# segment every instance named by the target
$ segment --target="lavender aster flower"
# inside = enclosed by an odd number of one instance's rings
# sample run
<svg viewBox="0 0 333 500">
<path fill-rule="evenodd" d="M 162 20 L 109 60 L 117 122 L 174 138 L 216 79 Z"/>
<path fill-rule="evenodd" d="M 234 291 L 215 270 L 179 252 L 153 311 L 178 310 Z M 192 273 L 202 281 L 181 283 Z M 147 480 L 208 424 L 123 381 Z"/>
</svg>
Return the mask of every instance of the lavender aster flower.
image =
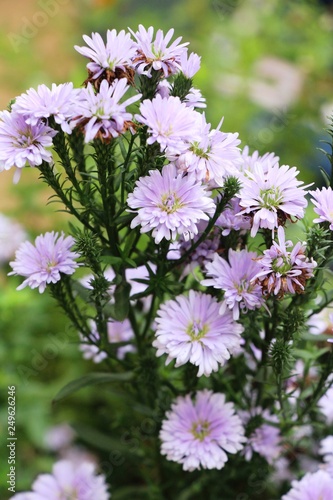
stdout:
<svg viewBox="0 0 333 500">
<path fill-rule="evenodd" d="M 157 348 L 157 356 L 168 354 L 166 365 L 175 358 L 177 367 L 189 362 L 199 367 L 197 376 L 208 376 L 214 371 L 218 370 L 219 364 L 223 366 L 235 349 L 240 348 L 242 326 L 233 321 L 232 314 L 228 311 L 223 315 L 219 315 L 219 305 L 214 297 L 190 290 L 188 298 L 182 295 L 161 305 L 155 320 L 157 325 L 156 332 L 156 339 L 152 345 Z"/>
<path fill-rule="evenodd" d="M 297 180 L 297 176 L 298 172 L 295 167 L 290 168 L 286 165 L 281 166 L 273 160 L 267 157 L 265 163 L 265 168 L 257 162 L 254 165 L 252 171 L 246 170 L 242 178 L 242 187 L 240 191 L 236 196 L 240 199 L 240 204 L 243 209 L 240 213 L 250 214 L 253 218 L 251 236 L 254 237 L 260 228 L 267 228 L 273 230 L 284 223 L 293 216 L 298 219 L 304 217 L 304 210 L 307 205 L 307 201 L 305 197 L 306 192 L 299 187 L 304 183 Z"/>
<path fill-rule="evenodd" d="M 206 122 L 205 115 L 199 115 L 198 124 L 200 128 L 200 139 L 187 141 L 180 155 L 176 156 L 167 148 L 166 155 L 170 161 L 174 161 L 179 171 L 185 172 L 199 180 L 206 182 L 212 181 L 216 186 L 223 186 L 224 180 L 227 176 L 238 174 L 237 165 L 240 154 L 238 146 L 241 142 L 238 138 L 238 134 L 224 133 L 219 130 L 222 124 L 222 120 L 217 129 L 210 130 L 211 125 Z"/>
<path fill-rule="evenodd" d="M 42 474 L 37 477 L 32 486 L 32 492 L 19 493 L 13 496 L 11 500 L 64 500 L 68 499 L 77 500 L 109 500 L 110 496 L 107 490 L 107 486 L 103 475 L 96 475 L 95 470 L 95 465 L 89 462 L 84 462 L 77 465 L 67 460 L 62 460 L 53 464 L 52 474 Z"/>
<path fill-rule="evenodd" d="M 331 462 L 333 459 L 333 435 L 329 435 L 324 438 L 324 439 L 320 441 L 320 445 L 319 454 L 323 456 L 325 462 Z"/>
<path fill-rule="evenodd" d="M 22 242 L 26 239 L 27 235 L 19 223 L 12 219 L 11 219 L 0 213 L 0 264 L 6 263 L 11 259 Z"/>
<path fill-rule="evenodd" d="M 91 330 L 90 337 L 97 345 L 87 343 L 82 335 L 81 336 L 82 343 L 80 345 L 80 350 L 82 351 L 84 359 L 92 359 L 95 363 L 99 363 L 107 358 L 107 353 L 100 350 L 97 344 L 100 342 L 100 336 L 95 322 L 91 322 Z M 109 321 L 107 324 L 107 331 L 108 341 L 111 343 L 125 342 L 133 340 L 134 334 L 128 319 L 123 320 L 125 321 Z M 131 344 L 121 346 L 117 350 L 116 355 L 118 359 L 123 360 L 127 352 L 133 352 L 137 349 Z"/>
<path fill-rule="evenodd" d="M 19 96 L 12 107 L 12 111 L 25 116 L 25 122 L 29 125 L 36 126 L 41 119 L 53 116 L 56 123 L 60 125 L 63 131 L 70 134 L 71 129 L 68 123 L 70 119 L 74 117 L 74 103 L 78 90 L 73 88 L 73 83 L 68 83 L 57 85 L 53 83 L 51 90 L 45 85 L 39 85 L 37 90 L 31 88 L 25 93 Z"/>
<path fill-rule="evenodd" d="M 163 98 L 158 93 L 153 100 L 144 100 L 140 107 L 140 115 L 135 115 L 136 120 L 145 125 L 147 125 L 150 136 L 147 140 L 147 144 L 152 144 L 157 141 L 160 144 L 161 152 L 167 147 L 173 153 L 178 154 L 185 148 L 183 140 L 195 140 L 199 138 L 196 124 L 200 115 L 180 101 L 179 97 L 173 97 Z"/>
<path fill-rule="evenodd" d="M 20 290 L 28 286 L 33 289 L 38 287 L 40 293 L 44 292 L 47 284 L 51 283 L 55 283 L 61 279 L 61 273 L 71 275 L 79 265 L 74 259 L 80 257 L 77 253 L 70 251 L 74 243 L 74 239 L 70 236 L 65 237 L 63 233 L 60 236 L 53 231 L 37 237 L 34 245 L 29 242 L 25 242 L 21 244 L 15 255 L 15 261 L 9 263 L 14 270 L 8 275 L 18 275 L 26 277 L 25 281 L 16 289 Z"/>
<path fill-rule="evenodd" d="M 260 268 L 256 260 L 258 255 L 254 252 L 248 252 L 247 250 L 237 251 L 230 249 L 228 255 L 229 263 L 216 253 L 213 262 L 207 262 L 205 267 L 208 278 L 200 282 L 205 286 L 213 286 L 214 288 L 221 289 L 225 292 L 223 302 L 220 311 L 222 314 L 226 308 L 232 309 L 234 319 L 237 320 L 241 311 L 253 310 L 262 306 L 264 302 L 262 295 L 261 286 L 252 280 L 257 274 Z"/>
<path fill-rule="evenodd" d="M 325 470 L 319 470 L 314 473 L 308 473 L 299 481 L 292 481 L 292 489 L 286 494 L 282 496 L 282 500 L 332 500 L 333 496 L 333 479 Z"/>
<path fill-rule="evenodd" d="M 179 44 L 183 37 L 179 37 L 168 46 L 174 33 L 174 29 L 170 29 L 165 36 L 161 29 L 157 30 L 155 40 L 154 37 L 154 27 L 149 27 L 147 31 L 141 24 L 139 28 L 136 33 L 130 30 L 136 40 L 135 44 L 136 48 L 136 54 L 132 59 L 132 63 L 138 73 L 150 77 L 152 69 L 163 72 L 164 76 L 166 77 L 177 72 L 181 69 L 180 59 L 182 54 L 187 51 L 186 47 L 188 43 Z"/>
<path fill-rule="evenodd" d="M 185 51 L 180 55 L 180 60 L 181 70 L 185 77 L 189 79 L 193 78 L 195 74 L 199 71 L 201 63 L 201 58 L 198 54 L 191 52 L 193 53 L 188 54 L 188 53 L 189 52 Z"/>
<path fill-rule="evenodd" d="M 327 390 L 323 396 L 319 399 L 318 403 L 318 407 L 322 414 L 325 416 L 327 425 L 331 425 L 333 422 L 333 386 L 332 386 L 327 389 Z"/>
<path fill-rule="evenodd" d="M 310 191 L 310 193 L 313 197 L 311 200 L 315 206 L 314 211 L 320 216 L 312 221 L 316 223 L 329 222 L 330 224 L 329 229 L 333 231 L 333 192 L 331 187 L 324 187 L 321 189 L 316 188 L 316 191 Z"/>
<path fill-rule="evenodd" d="M 122 30 L 118 33 L 114 28 L 113 30 L 107 30 L 106 39 L 106 44 L 99 33 L 92 33 L 91 37 L 84 35 L 82 36 L 88 47 L 82 47 L 75 45 L 74 48 L 82 55 L 90 60 L 87 66 L 91 80 L 97 80 L 104 72 L 109 82 L 116 78 L 126 77 L 131 81 L 134 77 L 130 70 L 131 60 L 134 56 L 136 52 L 136 48 L 129 34 Z"/>
<path fill-rule="evenodd" d="M 270 423 L 265 422 L 256 427 L 256 429 L 249 436 L 243 452 L 246 460 L 251 461 L 254 451 L 266 459 L 268 463 L 272 464 L 276 458 L 280 455 L 282 450 L 281 445 L 281 437 L 279 429 L 272 424 L 277 423 L 278 421 L 277 417 L 259 407 L 252 408 L 250 412 L 240 412 L 239 414 L 244 426 L 253 418 L 260 416 L 264 419 L 270 422 Z"/>
<path fill-rule="evenodd" d="M 160 438 L 162 442 L 161 452 L 169 460 L 183 464 L 183 469 L 190 471 L 197 469 L 222 469 L 228 459 L 227 453 L 235 453 L 242 449 L 245 439 L 244 430 L 240 418 L 236 415 L 233 403 L 227 403 L 223 394 L 210 391 L 206 389 L 197 392 L 195 401 L 188 395 L 184 397 L 178 397 L 172 405 L 171 410 L 166 413 L 166 418 L 162 423 L 162 428 L 160 432 Z"/>
<path fill-rule="evenodd" d="M 239 203 L 239 199 L 237 197 L 233 197 L 227 207 L 221 214 L 216 221 L 215 225 L 222 228 L 222 235 L 226 236 L 230 234 L 231 230 L 238 231 L 240 232 L 240 235 L 245 234 L 251 227 L 251 221 L 250 217 L 242 214 L 240 214 L 241 210 Z"/>
<path fill-rule="evenodd" d="M 263 256 L 258 258 L 258 263 L 262 269 L 254 276 L 253 281 L 258 279 L 262 287 L 265 294 L 273 294 L 281 297 L 286 293 L 303 293 L 306 280 L 313 276 L 313 270 L 317 264 L 313 259 L 309 260 L 305 254 L 305 245 L 299 241 L 290 252 L 286 249 L 294 246 L 290 240 L 285 241 L 285 233 L 283 227 L 278 227 L 278 243 L 274 241 L 270 249 L 265 250 Z"/>
<path fill-rule="evenodd" d="M 41 165 L 43 161 L 50 163 L 52 160 L 52 154 L 44 148 L 52 146 L 52 138 L 58 133 L 40 121 L 35 125 L 28 125 L 25 120 L 24 116 L 16 113 L 9 113 L 7 110 L 0 112 L 0 172 L 4 170 L 8 170 L 12 167 L 16 167 L 17 171 L 14 177 L 14 182 L 18 182 L 20 175 L 20 170 L 28 163 L 31 167 Z"/>
<path fill-rule="evenodd" d="M 255 166 L 258 165 L 265 173 L 270 165 L 274 165 L 279 163 L 279 157 L 275 156 L 275 153 L 266 153 L 262 156 L 259 155 L 258 151 L 254 151 L 251 155 L 249 152 L 249 147 L 244 145 L 241 155 L 240 160 L 240 164 L 239 168 L 242 173 L 249 171 L 252 172 Z"/>
<path fill-rule="evenodd" d="M 199 90 L 193 87 L 191 87 L 190 91 L 185 97 L 183 101 L 186 106 L 192 108 L 206 108 L 206 101 Z M 172 86 L 168 80 L 161 80 L 158 84 L 156 90 L 156 94 L 161 96 L 163 98 L 170 98 L 170 93 Z"/>
<path fill-rule="evenodd" d="M 215 204 L 203 186 L 192 179 L 177 174 L 174 166 L 170 164 L 164 166 L 162 172 L 151 170 L 148 176 L 139 179 L 133 192 L 128 195 L 127 203 L 130 208 L 139 213 L 131 222 L 131 228 L 141 225 L 141 232 L 145 233 L 152 230 L 152 234 L 157 244 L 164 238 L 168 240 L 176 238 L 177 234 L 183 234 L 185 239 L 193 238 L 198 232 L 197 223 L 201 220 L 209 220 L 208 214 L 213 214 L 215 210 Z"/>
<path fill-rule="evenodd" d="M 97 137 L 103 140 L 109 140 L 120 135 L 133 126 L 131 120 L 133 115 L 126 111 L 126 107 L 140 99 L 141 95 L 139 94 L 128 99 L 122 103 L 119 102 L 129 87 L 125 79 L 115 80 L 110 86 L 106 80 L 101 81 L 99 92 L 96 94 L 90 82 L 86 89 L 82 89 L 76 104 L 76 118 L 72 120 L 71 125 L 84 127 L 85 133 L 85 142 L 87 143 Z"/>
</svg>

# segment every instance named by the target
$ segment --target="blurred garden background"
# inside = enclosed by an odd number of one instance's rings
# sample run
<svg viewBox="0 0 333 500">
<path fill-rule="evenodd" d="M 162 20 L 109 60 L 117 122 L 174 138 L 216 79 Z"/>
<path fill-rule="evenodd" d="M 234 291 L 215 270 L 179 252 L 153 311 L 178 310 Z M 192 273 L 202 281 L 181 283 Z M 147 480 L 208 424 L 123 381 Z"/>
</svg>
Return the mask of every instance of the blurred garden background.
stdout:
<svg viewBox="0 0 333 500">
<path fill-rule="evenodd" d="M 137 29 L 138 24 L 167 30 L 173 26 L 176 35 L 190 42 L 190 49 L 201 56 L 201 69 L 194 81 L 207 100 L 206 114 L 214 129 L 224 115 L 223 132 L 239 132 L 242 145 L 261 152 L 275 152 L 284 164 L 298 167 L 301 172 L 300 179 L 320 185 L 323 181 L 318 167 L 328 168 L 324 155 L 318 151 L 326 137 L 324 130 L 333 111 L 333 12 L 328 2 L 297 0 L 144 0 L 11 0 L 1 4 L 0 37 L 0 107 L 5 110 L 12 98 L 41 83 L 48 85 L 70 81 L 79 87 L 86 78 L 86 61 L 72 48 L 75 44 L 82 45 L 82 35 L 97 31 L 103 35 L 107 29 Z M 126 471 L 131 465 L 130 459 L 123 461 L 108 454 L 107 431 L 119 426 L 110 409 L 117 405 L 126 404 L 117 393 L 102 385 L 95 389 L 86 388 L 70 397 L 52 405 L 53 398 L 66 383 L 94 369 L 92 362 L 83 360 L 78 348 L 77 334 L 70 330 L 67 321 L 48 295 L 27 289 L 15 291 L 21 280 L 8 277 L 8 242 L 14 243 L 16 225 L 7 230 L 0 217 L 0 382 L 1 389 L 0 424 L 1 445 L 0 480 L 0 499 L 7 499 L 7 386 L 15 385 L 17 394 L 17 491 L 28 489 L 37 473 L 49 470 L 57 457 L 66 456 L 76 459 L 83 453 L 103 464 L 111 484 L 115 475 L 126 478 Z M 27 167 L 17 185 L 12 184 L 12 171 L 1 173 L 0 190 L 0 213 L 21 225 L 22 229 L 31 240 L 44 231 L 67 230 L 68 217 L 57 210 L 59 205 L 47 204 L 50 192 L 38 179 L 38 172 Z M 137 438 L 130 411 L 128 421 L 120 423 L 124 430 L 134 428 L 127 436 Z M 74 437 L 63 423 L 71 425 L 76 433 Z M 131 498 L 119 494 L 115 491 L 112 498 Z"/>
</svg>

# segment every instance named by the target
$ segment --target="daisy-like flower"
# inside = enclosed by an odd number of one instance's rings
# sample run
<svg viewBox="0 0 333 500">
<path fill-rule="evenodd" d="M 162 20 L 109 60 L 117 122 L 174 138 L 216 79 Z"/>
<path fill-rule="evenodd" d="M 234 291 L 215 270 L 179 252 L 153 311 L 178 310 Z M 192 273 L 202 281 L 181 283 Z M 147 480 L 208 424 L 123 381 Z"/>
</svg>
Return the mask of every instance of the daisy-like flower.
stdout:
<svg viewBox="0 0 333 500">
<path fill-rule="evenodd" d="M 323 456 L 325 462 L 329 462 L 333 460 L 333 435 L 329 435 L 324 438 L 324 439 L 320 441 L 320 445 L 319 454 Z"/>
<path fill-rule="evenodd" d="M 311 315 L 307 322 L 309 326 L 309 332 L 314 335 L 318 335 L 325 334 L 329 336 L 333 335 L 333 306 L 329 306 L 322 309 L 319 313 Z"/>
<path fill-rule="evenodd" d="M 51 89 L 43 84 L 38 86 L 37 90 L 31 88 L 25 93 L 16 98 L 16 100 L 12 107 L 12 111 L 24 115 L 26 124 L 36 126 L 42 117 L 46 119 L 53 116 L 56 123 L 60 125 L 63 131 L 69 134 L 72 132 L 68 122 L 74 115 L 74 103 L 79 89 L 73 89 L 73 83 L 68 83 L 57 85 L 53 83 Z"/>
<path fill-rule="evenodd" d="M 147 125 L 149 136 L 147 140 L 147 144 L 159 143 L 162 152 L 167 148 L 174 154 L 179 154 L 184 148 L 184 141 L 197 140 L 199 137 L 196 125 L 200 116 L 196 111 L 182 103 L 179 97 L 173 97 L 163 98 L 158 93 L 153 100 L 146 99 L 141 103 L 140 110 L 140 114 L 135 115 L 136 120 L 142 124 Z"/>
<path fill-rule="evenodd" d="M 198 89 L 191 87 L 190 91 L 185 97 L 183 101 L 186 106 L 194 109 L 197 108 L 206 108 L 206 100 Z M 161 96 L 163 98 L 170 98 L 170 92 L 172 87 L 170 83 L 166 80 L 161 80 L 158 84 L 156 90 L 156 94 Z"/>
<path fill-rule="evenodd" d="M 279 157 L 276 156 L 275 153 L 266 153 L 262 156 L 259 155 L 258 151 L 254 151 L 251 155 L 249 152 L 249 146 L 244 146 L 241 154 L 239 168 L 242 173 L 249 171 L 252 172 L 256 164 L 260 166 L 265 173 L 269 165 L 274 165 L 279 163 Z"/>
<path fill-rule="evenodd" d="M 189 362 L 199 367 L 197 376 L 207 376 L 218 370 L 219 365 L 223 366 L 235 349 L 239 349 L 243 327 L 232 320 L 232 314 L 228 311 L 223 315 L 219 315 L 219 305 L 215 299 L 209 295 L 190 290 L 188 297 L 182 295 L 161 305 L 155 320 L 157 326 L 153 346 L 157 348 L 157 357 L 167 353 L 166 365 L 175 358 L 177 367 Z"/>
<path fill-rule="evenodd" d="M 106 44 L 99 33 L 92 33 L 91 37 L 84 35 L 82 36 L 88 47 L 82 47 L 75 45 L 74 48 L 82 55 L 91 61 L 86 65 L 89 72 L 89 76 L 88 80 L 94 83 L 99 77 L 104 76 L 110 84 L 116 78 L 126 77 L 130 83 L 133 81 L 133 70 L 131 70 L 131 60 L 134 56 L 136 52 L 136 48 L 130 34 L 122 30 L 119 33 L 115 29 L 106 31 Z"/>
<path fill-rule="evenodd" d="M 103 475 L 96 475 L 95 466 L 92 462 L 84 462 L 79 464 L 75 464 L 68 460 L 62 460 L 57 462 L 53 465 L 52 474 L 43 474 L 39 475 L 32 485 L 32 491 L 15 494 L 10 500 L 40 500 L 44 499 L 51 500 L 63 500 L 67 499 L 78 500 L 109 500 L 110 496 L 107 490 L 108 489 Z"/>
<path fill-rule="evenodd" d="M 322 414 L 325 416 L 327 425 L 331 425 L 333 422 L 333 386 L 331 386 L 319 400 L 318 403 L 318 407 Z"/>
<path fill-rule="evenodd" d="M 131 222 L 131 229 L 141 224 L 141 232 L 143 233 L 151 231 L 157 245 L 162 239 L 173 240 L 179 235 L 184 235 L 185 240 L 193 237 L 198 231 L 197 225 L 200 220 L 210 220 L 207 214 L 212 215 L 216 209 L 213 199 L 209 197 L 204 187 L 193 179 L 176 174 L 176 169 L 171 163 L 163 167 L 162 172 L 151 170 L 148 176 L 139 179 L 133 192 L 128 195 L 127 204 L 131 208 L 139 213 Z"/>
<path fill-rule="evenodd" d="M 314 211 L 320 216 L 312 221 L 318 223 L 329 222 L 330 224 L 329 226 L 330 230 L 333 230 L 333 192 L 331 187 L 323 187 L 322 189 L 318 189 L 318 188 L 314 191 L 309 191 L 313 197 L 311 200 L 315 206 Z"/>
<path fill-rule="evenodd" d="M 188 52 L 184 51 L 181 55 L 180 59 L 181 71 L 184 75 L 185 77 L 189 79 L 193 78 L 195 74 L 199 71 L 201 63 L 201 58 L 198 54 L 191 52 L 193 53 L 188 54 Z"/>
<path fill-rule="evenodd" d="M 223 229 L 221 235 L 226 236 L 230 234 L 231 230 L 238 231 L 240 235 L 245 234 L 251 227 L 251 217 L 244 215 L 239 215 L 241 211 L 241 208 L 239 204 L 239 200 L 236 196 L 230 200 L 230 201 L 227 207 L 221 214 L 216 221 L 215 225 Z"/>
<path fill-rule="evenodd" d="M 70 250 L 74 243 L 74 239 L 70 236 L 65 237 L 63 233 L 59 236 L 59 234 L 53 231 L 38 236 L 35 241 L 35 245 L 29 242 L 22 243 L 15 254 L 15 261 L 9 263 L 13 270 L 9 275 L 19 275 L 26 278 L 22 284 L 16 289 L 20 290 L 28 286 L 33 289 L 38 287 L 40 293 L 44 292 L 47 284 L 58 282 L 61 278 L 61 274 L 66 274 L 71 275 L 79 265 L 75 260 L 80 255 Z"/>
<path fill-rule="evenodd" d="M 303 293 L 306 281 L 313 276 L 313 271 L 317 264 L 313 259 L 306 258 L 305 251 L 305 244 L 298 242 L 291 251 L 286 250 L 294 245 L 290 240 L 285 241 L 285 232 L 281 225 L 278 229 L 278 243 L 274 241 L 272 246 L 268 249 L 264 251 L 263 255 L 257 259 L 261 269 L 253 279 L 253 283 L 257 278 L 263 288 L 263 293 L 267 295 L 273 294 L 281 298 L 286 293 Z"/>
<path fill-rule="evenodd" d="M 82 89 L 76 104 L 76 117 L 71 123 L 72 127 L 76 126 L 83 127 L 85 132 L 85 143 L 89 142 L 97 137 L 107 141 L 120 135 L 133 126 L 131 120 L 133 115 L 126 111 L 126 107 L 140 99 L 140 94 L 132 97 L 121 103 L 119 102 L 129 88 L 126 79 L 115 80 L 110 86 L 106 80 L 101 81 L 99 92 L 96 94 L 90 82 L 86 89 Z"/>
<path fill-rule="evenodd" d="M 50 163 L 53 161 L 51 152 L 45 148 L 52 146 L 52 139 L 57 132 L 40 121 L 35 125 L 30 125 L 26 123 L 24 116 L 17 113 L 9 113 L 7 110 L 0 112 L 0 172 L 4 170 L 8 170 L 13 167 L 16 167 L 16 173 L 14 176 L 14 183 L 18 182 L 22 168 L 27 164 L 31 166 L 41 165 L 43 161 Z"/>
<path fill-rule="evenodd" d="M 254 451 L 266 459 L 269 464 L 273 463 L 281 453 L 282 449 L 281 444 L 281 437 L 279 429 L 269 423 L 264 422 L 257 427 L 249 436 L 243 451 L 246 460 L 251 461 Z M 278 422 L 277 417 L 259 407 L 252 408 L 250 412 L 240 412 L 239 415 L 245 427 L 252 418 L 256 418 L 259 416 L 273 424 Z"/>
<path fill-rule="evenodd" d="M 219 130 L 222 124 L 222 120 L 217 129 L 210 130 L 211 125 L 206 122 L 205 115 L 199 115 L 198 124 L 200 128 L 200 139 L 187 141 L 184 145 L 182 153 L 176 156 L 167 148 L 166 155 L 170 161 L 174 161 L 179 171 L 185 172 L 199 180 L 205 182 L 211 181 L 218 186 L 223 186 L 225 177 L 238 174 L 237 166 L 240 154 L 238 146 L 240 143 L 237 133 L 224 133 Z"/>
<path fill-rule="evenodd" d="M 260 228 L 265 228 L 273 230 L 284 223 L 292 217 L 299 219 L 304 217 L 304 210 L 307 205 L 307 201 L 305 197 L 306 192 L 299 187 L 304 183 L 297 180 L 297 175 L 299 171 L 286 165 L 281 166 L 273 159 L 267 157 L 265 163 L 265 169 L 261 163 L 256 162 L 253 167 L 252 171 L 247 170 L 242 177 L 242 187 L 240 191 L 236 196 L 240 199 L 240 206 L 244 209 L 239 213 L 252 215 L 253 219 L 252 223 L 251 236 L 254 237 Z"/>
<path fill-rule="evenodd" d="M 286 494 L 282 496 L 282 500 L 332 500 L 333 496 L 333 479 L 327 471 L 319 470 L 314 473 L 308 473 L 299 481 L 292 481 L 292 489 Z"/>
<path fill-rule="evenodd" d="M 132 58 L 132 63 L 138 73 L 150 77 L 152 69 L 163 72 L 165 78 L 181 70 L 181 55 L 188 50 L 186 48 L 189 42 L 179 44 L 183 37 L 179 37 L 170 44 L 169 48 L 168 45 L 172 38 L 174 33 L 174 29 L 170 29 L 165 36 L 161 29 L 157 30 L 155 40 L 154 37 L 154 27 L 149 27 L 147 31 L 141 24 L 138 30 L 135 34 L 130 28 L 130 30 L 135 39 L 136 54 Z"/>
<path fill-rule="evenodd" d="M 244 435 L 244 429 L 239 417 L 235 412 L 234 403 L 226 403 L 224 394 L 218 393 L 206 389 L 197 392 L 194 402 L 189 395 L 178 397 L 172 405 L 171 410 L 166 413 L 166 418 L 162 423 L 160 438 L 162 442 L 161 452 L 168 460 L 183 464 L 183 469 L 189 471 L 197 469 L 222 469 L 228 459 L 227 453 L 236 453 L 241 450 L 246 439 Z"/>
<path fill-rule="evenodd" d="M 0 263 L 6 263 L 14 256 L 15 252 L 18 248 L 22 242 L 26 240 L 27 236 L 25 232 L 19 223 L 12 219 L 7 217 L 0 213 Z"/>
<path fill-rule="evenodd" d="M 128 319 L 123 320 L 125 321 L 109 321 L 107 324 L 107 333 L 109 342 L 111 343 L 125 342 L 133 340 L 134 334 Z M 107 357 L 107 353 L 105 351 L 101 351 L 97 345 L 89 344 L 84 341 L 85 340 L 83 336 L 81 336 L 82 343 L 80 345 L 80 349 L 83 354 L 84 359 L 91 359 L 96 363 L 100 363 Z M 118 348 L 116 355 L 118 359 L 123 360 L 127 352 L 135 352 L 135 347 L 131 344 L 125 345 Z M 100 336 L 96 326 L 95 322 L 91 322 L 91 331 L 90 335 L 91 339 L 98 343 L 100 339 Z"/>
<path fill-rule="evenodd" d="M 234 320 L 238 319 L 241 311 L 253 310 L 262 306 L 264 302 L 261 286 L 253 280 L 256 275 L 260 271 L 260 267 L 257 262 L 257 254 L 246 250 L 236 251 L 230 249 L 228 255 L 229 263 L 217 254 L 215 254 L 213 262 L 206 262 L 206 274 L 208 278 L 200 283 L 205 286 L 211 286 L 224 291 L 224 299 L 219 312 L 223 313 L 227 307 L 232 310 Z"/>
</svg>

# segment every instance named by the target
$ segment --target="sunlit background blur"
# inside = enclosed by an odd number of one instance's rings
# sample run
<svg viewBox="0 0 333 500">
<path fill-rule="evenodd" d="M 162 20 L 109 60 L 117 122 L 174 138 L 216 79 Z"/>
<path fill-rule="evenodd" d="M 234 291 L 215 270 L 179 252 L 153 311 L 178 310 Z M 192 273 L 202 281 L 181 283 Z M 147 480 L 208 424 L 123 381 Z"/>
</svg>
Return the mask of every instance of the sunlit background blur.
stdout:
<svg viewBox="0 0 333 500">
<path fill-rule="evenodd" d="M 97 31 L 103 34 L 108 29 L 136 29 L 139 24 L 167 30 L 173 26 L 176 35 L 190 42 L 190 50 L 201 55 L 201 69 L 194 81 L 207 100 L 206 118 L 215 128 L 224 115 L 223 132 L 238 132 L 243 146 L 249 145 L 251 150 L 275 152 L 284 164 L 298 167 L 305 182 L 322 183 L 319 166 L 329 169 L 328 162 L 318 148 L 326 147 L 322 141 L 328 138 L 324 130 L 333 111 L 333 12 L 328 2 L 297 0 L 144 0 L 2 0 L 0 26 L 0 108 L 5 109 L 13 97 L 41 83 L 50 84 L 71 81 L 79 87 L 86 77 L 86 61 L 73 48 L 74 44 L 83 45 L 82 34 Z M 111 420 L 102 402 L 111 396 L 101 390 L 96 394 L 88 389 L 62 404 L 51 406 L 52 397 L 66 382 L 92 369 L 91 363 L 82 360 L 74 340 L 61 345 L 55 341 L 66 331 L 67 323 L 48 296 L 27 290 L 16 292 L 17 281 L 6 277 L 9 268 L 5 262 L 0 269 L 0 384 L 3 389 L 12 384 L 17 386 L 18 459 L 19 463 L 18 489 L 28 488 L 37 472 L 48 470 L 58 454 L 83 453 L 87 445 L 78 431 L 79 449 L 67 444 L 57 451 L 45 438 L 49 429 L 63 422 L 79 422 L 85 425 L 85 437 L 90 448 L 88 429 L 93 426 L 91 415 L 101 424 Z M 66 216 L 55 211 L 59 206 L 47 204 L 49 192 L 38 179 L 38 171 L 26 167 L 18 185 L 12 185 L 12 171 L 0 173 L 0 212 L 19 222 L 31 239 L 46 230 L 66 230 Z M 6 407 L 4 399 L 1 403 L 0 436 L 6 433 Z M 0 476 L 5 478 L 8 465 L 0 461 Z M 3 494 L 6 499 L 6 480 L 3 480 Z M 6 396 L 2 389 L 1 398 Z"/>
</svg>

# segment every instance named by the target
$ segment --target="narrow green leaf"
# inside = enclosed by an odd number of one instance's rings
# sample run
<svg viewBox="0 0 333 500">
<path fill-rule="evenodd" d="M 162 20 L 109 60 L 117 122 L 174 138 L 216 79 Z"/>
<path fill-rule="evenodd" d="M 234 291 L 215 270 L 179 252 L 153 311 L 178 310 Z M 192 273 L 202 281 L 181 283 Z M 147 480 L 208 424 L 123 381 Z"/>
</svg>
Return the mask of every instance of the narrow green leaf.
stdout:
<svg viewBox="0 0 333 500">
<path fill-rule="evenodd" d="M 91 373 L 79 379 L 74 380 L 70 382 L 60 390 L 53 400 L 53 405 L 68 396 L 87 386 L 101 383 L 116 382 L 126 382 L 131 380 L 133 376 L 133 372 L 113 373 L 105 373 L 100 372 L 96 373 Z"/>
</svg>

